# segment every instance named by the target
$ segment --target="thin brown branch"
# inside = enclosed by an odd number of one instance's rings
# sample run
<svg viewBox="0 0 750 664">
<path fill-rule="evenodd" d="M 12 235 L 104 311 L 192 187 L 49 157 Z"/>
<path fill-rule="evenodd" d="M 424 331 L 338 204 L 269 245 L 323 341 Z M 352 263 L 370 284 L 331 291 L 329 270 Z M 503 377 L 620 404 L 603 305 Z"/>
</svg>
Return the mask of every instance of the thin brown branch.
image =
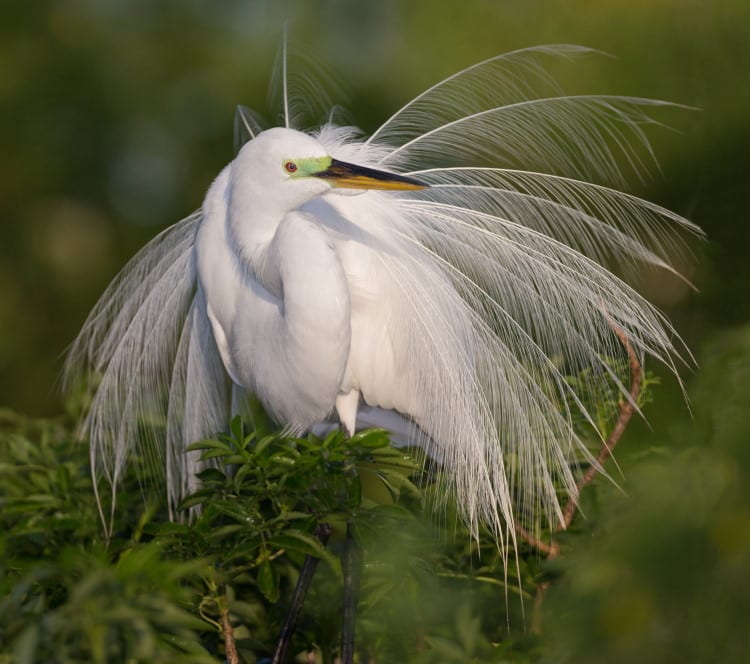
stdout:
<svg viewBox="0 0 750 664">
<path fill-rule="evenodd" d="M 233 628 L 231 623 L 229 607 L 224 607 L 221 612 L 221 620 L 222 632 L 224 640 L 225 649 L 225 653 L 228 664 L 240 664 L 238 653 L 235 641 Z"/>
<path fill-rule="evenodd" d="M 581 490 L 591 482 L 604 464 L 612 455 L 613 451 L 626 429 L 629 422 L 636 410 L 636 405 L 641 390 L 643 375 L 641 364 L 629 340 L 622 329 L 610 320 L 610 325 L 627 351 L 629 361 L 631 380 L 631 386 L 629 392 L 629 398 L 622 401 L 618 419 L 609 435 L 602 445 L 596 458 L 597 464 L 589 467 L 578 482 L 576 486 L 576 491 L 570 498 L 563 511 L 563 529 L 568 529 L 578 508 L 578 500 Z"/>
<path fill-rule="evenodd" d="M 559 544 L 554 537 L 555 532 L 569 528 L 578 508 L 581 491 L 590 484 L 613 453 L 614 449 L 623 435 L 632 416 L 636 411 L 643 380 L 643 373 L 641 363 L 633 347 L 624 331 L 607 315 L 608 322 L 626 350 L 629 361 L 631 383 L 628 398 L 622 400 L 618 418 L 611 432 L 602 445 L 596 457 L 596 464 L 589 467 L 577 482 L 575 492 L 571 495 L 562 512 L 563 520 L 559 527 L 553 530 L 551 539 L 549 543 L 538 538 L 517 524 L 515 529 L 522 539 L 535 548 L 549 560 L 556 558 L 560 552 Z M 534 602 L 531 628 L 534 633 L 541 632 L 541 606 L 544 596 L 550 585 L 550 581 L 542 581 L 537 586 Z"/>
<path fill-rule="evenodd" d="M 550 581 L 543 581 L 538 584 L 534 599 L 533 609 L 531 623 L 531 632 L 534 634 L 541 634 L 541 608 L 544 597 L 551 584 Z"/>
<path fill-rule="evenodd" d="M 536 537 L 519 525 L 516 525 L 516 531 L 522 538 L 525 541 L 533 547 L 549 558 L 554 557 L 557 555 L 559 548 L 556 541 L 553 539 L 548 543 Z"/>
</svg>

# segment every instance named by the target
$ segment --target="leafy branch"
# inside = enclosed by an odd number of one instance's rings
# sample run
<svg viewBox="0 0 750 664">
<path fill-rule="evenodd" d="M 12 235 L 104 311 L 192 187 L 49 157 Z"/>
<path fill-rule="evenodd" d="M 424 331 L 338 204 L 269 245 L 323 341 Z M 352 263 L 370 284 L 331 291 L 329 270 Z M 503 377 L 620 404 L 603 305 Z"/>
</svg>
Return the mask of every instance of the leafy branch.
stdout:
<svg viewBox="0 0 750 664">
<path fill-rule="evenodd" d="M 562 511 L 562 520 L 559 526 L 552 532 L 548 543 L 517 524 L 516 531 L 528 544 L 545 555 L 548 562 L 560 556 L 560 546 L 558 540 L 554 537 L 555 531 L 568 530 L 579 507 L 580 495 L 584 488 L 590 484 L 603 468 L 607 460 L 611 457 L 616 446 L 620 440 L 638 406 L 644 379 L 641 363 L 631 343 L 622 329 L 610 320 L 610 325 L 627 352 L 630 376 L 630 387 L 627 398 L 620 398 L 619 415 L 609 434 L 603 441 L 595 459 L 595 463 L 590 465 L 582 475 L 576 484 L 575 490 L 570 496 Z M 532 630 L 538 634 L 541 629 L 541 606 L 545 594 L 552 583 L 548 580 L 543 580 L 537 583 L 532 621 Z"/>
</svg>

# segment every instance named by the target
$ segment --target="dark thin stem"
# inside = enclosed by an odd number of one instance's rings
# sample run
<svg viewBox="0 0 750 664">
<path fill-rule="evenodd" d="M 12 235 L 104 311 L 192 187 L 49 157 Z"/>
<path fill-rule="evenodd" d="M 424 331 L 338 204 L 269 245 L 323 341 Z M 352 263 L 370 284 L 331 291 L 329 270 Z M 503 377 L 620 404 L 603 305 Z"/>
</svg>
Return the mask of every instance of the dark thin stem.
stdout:
<svg viewBox="0 0 750 664">
<path fill-rule="evenodd" d="M 283 664 L 287 656 L 292 637 L 308 590 L 318 563 L 319 559 L 307 554 L 302 565 L 297 583 L 295 587 L 290 608 L 280 634 L 272 659 L 272 664 Z M 320 542 L 325 546 L 332 530 L 328 524 L 318 524 L 315 535 Z"/>
<path fill-rule="evenodd" d="M 355 622 L 361 572 L 362 558 L 361 550 L 355 540 L 352 531 L 352 525 L 350 521 L 347 525 L 347 531 L 342 560 L 344 579 L 343 616 L 341 659 L 341 664 L 353 664 L 354 656 Z"/>
</svg>

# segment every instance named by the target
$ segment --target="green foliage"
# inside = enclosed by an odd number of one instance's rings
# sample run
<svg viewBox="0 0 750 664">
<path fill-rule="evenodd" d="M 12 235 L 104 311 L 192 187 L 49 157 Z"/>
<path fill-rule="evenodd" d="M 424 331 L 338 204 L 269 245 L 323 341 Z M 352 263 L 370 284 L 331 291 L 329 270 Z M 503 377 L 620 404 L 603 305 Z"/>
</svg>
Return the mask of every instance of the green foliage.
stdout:
<svg viewBox="0 0 750 664">
<path fill-rule="evenodd" d="M 589 544 L 569 548 L 557 567 L 564 575 L 545 601 L 545 638 L 549 647 L 544 661 L 557 662 L 667 663 L 674 662 L 745 662 L 750 651 L 750 514 L 750 449 L 746 414 L 750 398 L 750 329 L 744 328 L 722 336 L 705 350 L 699 379 L 692 392 L 694 419 L 686 416 L 660 448 L 652 448 L 622 461 L 627 468 L 627 494 L 603 483 L 597 490 L 598 504 L 589 503 L 591 518 L 580 524 L 589 534 Z"/>
<path fill-rule="evenodd" d="M 366 554 L 357 624 L 362 661 L 503 661 L 509 651 L 524 652 L 518 578 L 512 576 L 506 589 L 503 556 L 487 533 L 474 542 L 453 513 L 443 514 L 442 526 L 431 520 L 422 505 L 427 494 L 440 491 L 439 481 L 427 479 L 411 454 L 391 448 L 384 431 L 366 431 L 349 439 L 337 431 L 326 437 L 291 438 L 246 427 L 236 418 L 227 433 L 194 445 L 213 466 L 200 474 L 201 488 L 183 502 L 181 514 L 193 514 L 190 524 L 169 522 L 141 469 L 133 467 L 120 486 L 111 539 L 106 542 L 89 475 L 86 445 L 72 440 L 63 423 L 25 420 L 7 413 L 0 442 L 0 473 L 2 581 L 0 588 L 0 653 L 19 662 L 99 662 L 220 661 L 224 647 L 220 629 L 223 612 L 229 611 L 242 661 L 255 662 L 270 654 L 284 619 L 301 564 L 307 554 L 321 559 L 292 644 L 295 653 L 315 649 L 323 661 L 332 661 L 340 637 L 341 575 L 339 555 L 348 523 Z M 325 547 L 315 535 L 321 523 L 330 525 L 331 539 Z M 532 570 L 521 560 L 527 583 L 533 585 Z M 508 623 L 514 624 L 516 637 L 509 638 Z"/>
<path fill-rule="evenodd" d="M 30 662 L 166 662 L 170 661 L 211 662 L 195 631 L 201 624 L 187 609 L 191 604 L 191 592 L 185 581 L 195 573 L 196 563 L 180 563 L 164 558 L 160 542 L 139 542 L 137 530 L 105 546 L 87 465 L 86 445 L 72 441 L 59 422 L 25 420 L 4 412 L 0 450 L 0 652 L 19 664 Z M 134 501 L 141 501 L 140 491 Z"/>
<path fill-rule="evenodd" d="M 749 613 L 750 526 L 749 458 L 744 414 L 750 393 L 750 331 L 742 330 L 710 347 L 694 396 L 695 420 L 687 419 L 661 447 L 639 445 L 637 439 L 624 440 L 617 459 L 627 474 L 626 493 L 609 481 L 596 482 L 583 493 L 584 518 L 577 518 L 568 532 L 556 534 L 563 555 L 550 563 L 523 542 L 505 577 L 504 553 L 486 532 L 473 540 L 457 517 L 438 475 L 425 475 L 412 452 L 391 448 L 383 431 L 368 431 L 349 439 L 337 432 L 325 437 L 291 438 L 233 420 L 229 432 L 193 445 L 213 466 L 201 474 L 202 487 L 182 504 L 183 522 L 170 522 L 142 469 L 133 467 L 120 487 L 111 540 L 105 541 L 89 473 L 87 445 L 73 441 L 65 422 L 23 419 L 8 412 L 0 413 L 0 662 L 219 662 L 225 659 L 221 625 L 224 614 L 230 617 L 242 663 L 266 662 L 281 628 L 305 555 L 321 559 L 292 642 L 292 653 L 316 652 L 317 662 L 332 662 L 339 646 L 342 590 L 340 555 L 347 524 L 351 524 L 365 556 L 357 623 L 358 662 L 599 662 L 742 661 L 750 643 L 744 617 Z M 543 603 L 541 636 L 528 633 L 537 582 L 554 581 Z M 326 546 L 318 539 L 321 523 L 331 526 Z M 426 506 L 439 504 L 444 507 L 437 515 Z"/>
<path fill-rule="evenodd" d="M 628 358 L 602 357 L 602 366 L 606 365 L 618 382 L 611 380 L 604 382 L 595 373 L 604 371 L 601 367 L 596 370 L 590 367 L 585 368 L 576 374 L 566 376 L 566 382 L 586 406 L 595 426 L 584 417 L 571 395 L 568 396 L 567 410 L 572 414 L 574 428 L 579 436 L 590 442 L 592 448 L 597 448 L 603 439 L 608 435 L 620 413 L 620 407 L 624 399 L 621 386 L 629 386 L 631 379 Z M 652 401 L 653 393 L 652 387 L 660 383 L 659 377 L 650 372 L 644 372 L 636 404 L 641 411 Z"/>
<path fill-rule="evenodd" d="M 696 349 L 714 326 L 748 320 L 750 263 L 743 237 L 750 137 L 746 0 L 717 3 L 463 2 L 364 3 L 306 2 L 289 9 L 286 3 L 105 3 L 44 0 L 6 3 L 0 28 L 0 92 L 3 133 L 0 264 L 0 401 L 38 413 L 61 409 L 54 385 L 62 351 L 117 268 L 160 227 L 194 208 L 211 179 L 231 155 L 231 117 L 235 103 L 261 107 L 281 24 L 289 17 L 293 44 L 306 38 L 306 49 L 341 74 L 354 120 L 370 130 L 422 88 L 463 66 L 497 53 L 536 43 L 576 42 L 603 49 L 619 58 L 572 68 L 561 81 L 568 92 L 593 89 L 660 97 L 704 110 L 672 121 L 683 134 L 654 133 L 662 173 L 638 192 L 688 216 L 708 231 L 711 242 L 694 279 L 702 291 L 676 326 Z M 565 576 L 546 600 L 543 640 L 523 636 L 516 577 L 503 581 L 502 557 L 487 536 L 471 542 L 450 510 L 431 523 L 411 488 L 389 487 L 373 474 L 358 473 L 365 507 L 337 506 L 329 551 L 336 557 L 344 521 L 353 515 L 367 556 L 357 633 L 379 661 L 524 661 L 546 653 L 556 661 L 744 661 L 747 650 L 749 524 L 748 331 L 714 341 L 692 400 L 696 419 L 687 416 L 680 395 L 660 396 L 652 433 L 631 433 L 618 450 L 624 492 L 602 481 L 583 493 L 584 518 L 561 537 L 563 560 L 544 565 L 534 551 L 524 550 L 518 564 L 526 598 L 539 578 Z M 292 531 L 297 550 L 286 541 L 249 548 L 249 558 L 229 559 L 223 544 L 252 546 L 241 521 L 210 504 L 231 503 L 234 495 L 266 517 L 276 505 L 297 502 L 305 483 L 263 471 L 279 492 L 252 500 L 245 487 L 230 486 L 235 478 L 207 477 L 202 514 L 192 528 L 168 522 L 149 483 L 142 488 L 134 472 L 121 484 L 113 538 L 107 545 L 93 496 L 86 445 L 73 441 L 65 422 L 25 419 L 0 411 L 0 661 L 94 661 L 105 635 L 107 661 L 186 661 L 198 642 L 211 661 L 220 661 L 222 647 L 213 622 L 229 603 L 245 658 L 270 651 L 306 546 L 321 550 L 309 537 L 327 508 L 303 509 L 299 518 L 266 526 L 269 540 Z M 321 564 L 298 631 L 297 648 L 337 641 L 340 587 L 335 561 Z M 641 275 L 644 290 L 666 307 L 685 297 L 685 289 L 656 271 Z M 345 493 L 357 479 L 345 466 L 332 466 Z M 427 505 L 441 489 L 412 478 Z M 670 407 L 684 424 L 668 437 Z M 597 415 L 600 430 L 607 427 L 608 411 Z"/>
</svg>

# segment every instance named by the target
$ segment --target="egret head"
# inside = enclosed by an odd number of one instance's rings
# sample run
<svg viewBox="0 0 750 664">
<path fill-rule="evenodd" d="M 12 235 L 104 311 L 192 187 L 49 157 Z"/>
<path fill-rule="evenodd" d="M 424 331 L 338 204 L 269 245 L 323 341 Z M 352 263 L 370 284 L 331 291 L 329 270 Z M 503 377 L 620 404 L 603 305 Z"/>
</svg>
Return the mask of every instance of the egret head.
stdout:
<svg viewBox="0 0 750 664">
<path fill-rule="evenodd" d="M 320 142 L 308 134 L 288 128 L 273 128 L 260 133 L 240 150 L 236 161 L 241 178 L 251 178 L 254 184 L 261 187 L 267 196 L 279 195 L 292 209 L 317 196 L 327 193 L 333 188 L 351 189 L 406 190 L 418 190 L 428 186 L 411 178 L 336 160 L 330 156 Z"/>
</svg>

